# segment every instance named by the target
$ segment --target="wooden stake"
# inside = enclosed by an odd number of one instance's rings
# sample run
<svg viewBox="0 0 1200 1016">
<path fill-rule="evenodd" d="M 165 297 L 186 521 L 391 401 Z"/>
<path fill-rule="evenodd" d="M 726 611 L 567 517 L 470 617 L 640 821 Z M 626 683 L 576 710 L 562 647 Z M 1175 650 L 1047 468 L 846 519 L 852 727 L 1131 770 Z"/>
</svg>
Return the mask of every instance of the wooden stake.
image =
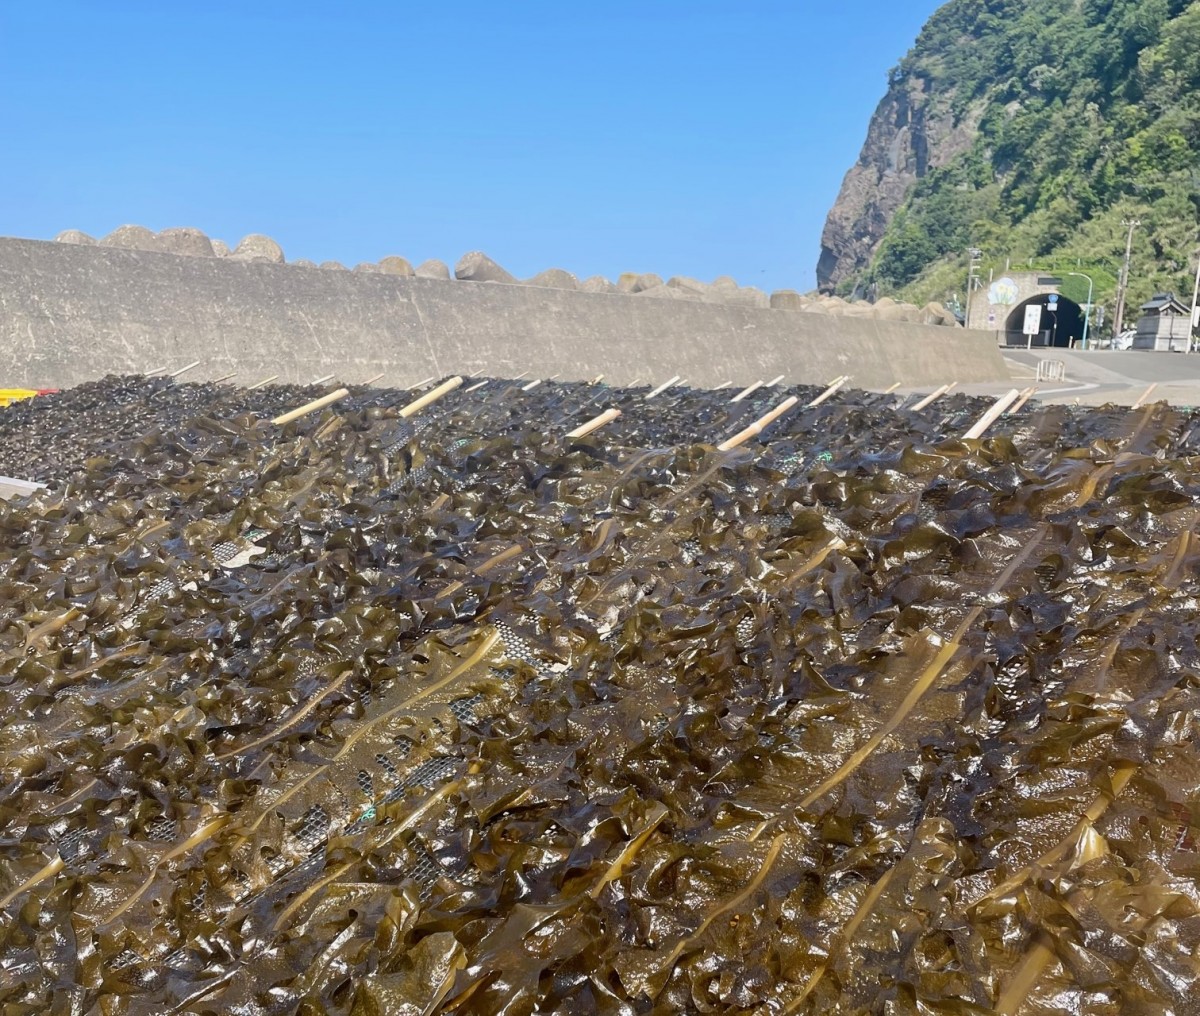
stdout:
<svg viewBox="0 0 1200 1016">
<path fill-rule="evenodd" d="M 197 360 L 167 375 L 170 378 L 175 378 L 199 365 L 203 361 Z"/>
<path fill-rule="evenodd" d="M 1024 390 L 1018 400 L 1008 411 L 1007 415 L 1012 415 L 1019 411 L 1038 391 L 1038 386 L 1034 385 Z"/>
<path fill-rule="evenodd" d="M 538 386 L 542 383 L 542 379 L 536 379 L 525 385 L 520 389 L 524 392 L 530 391 Z"/>
<path fill-rule="evenodd" d="M 1020 390 L 1013 389 L 999 398 L 995 402 L 971 428 L 963 435 L 964 439 L 980 439 L 987 430 L 1020 396 Z"/>
<path fill-rule="evenodd" d="M 399 416 L 406 418 L 413 415 L 417 412 L 440 399 L 462 385 L 463 381 L 461 377 L 456 376 L 448 380 L 400 410 Z"/>
<path fill-rule="evenodd" d="M 1135 402 L 1131 408 L 1136 409 L 1142 408 L 1145 403 L 1149 400 L 1150 396 L 1154 393 L 1158 386 L 1158 383 L 1152 383 L 1146 390 L 1139 399 Z"/>
<path fill-rule="evenodd" d="M 373 384 L 378 381 L 383 377 L 385 372 L 382 372 L 362 382 L 364 386 Z"/>
<path fill-rule="evenodd" d="M 767 383 L 766 387 L 774 387 L 780 384 L 784 380 L 786 375 L 780 375 L 773 380 Z"/>
<path fill-rule="evenodd" d="M 746 428 L 717 446 L 719 451 L 728 451 L 738 446 L 763 431 L 767 426 L 796 405 L 799 401 L 797 397 L 792 396 L 768 413 L 763 416 Z"/>
<path fill-rule="evenodd" d="M 741 391 L 731 401 L 731 403 L 739 403 L 763 386 L 763 381 L 759 380 Z"/>
<path fill-rule="evenodd" d="M 732 387 L 732 381 L 727 381 L 716 387 L 713 391 L 720 391 Z"/>
<path fill-rule="evenodd" d="M 850 380 L 849 376 L 844 376 L 833 381 L 824 392 L 809 403 L 806 408 L 814 408 L 822 404 L 831 397 L 843 386 Z"/>
<path fill-rule="evenodd" d="M 645 400 L 650 400 L 658 396 L 669 388 L 682 380 L 681 376 L 677 375 L 671 378 L 667 381 L 651 391 L 645 396 Z"/>
<path fill-rule="evenodd" d="M 166 366 L 161 366 L 152 370 L 145 372 L 144 376 L 148 377 L 155 376 L 162 373 L 166 371 Z"/>
<path fill-rule="evenodd" d="M 565 436 L 571 439 L 581 438 L 604 426 L 622 415 L 620 409 L 610 408 L 569 433 Z"/>
<path fill-rule="evenodd" d="M 475 391 L 489 383 L 485 380 L 479 382 L 464 390 L 464 394 L 469 393 Z"/>
<path fill-rule="evenodd" d="M 41 490 L 48 489 L 45 485 L 36 482 L 5 476 L 0 476 L 0 500 L 6 500 L 30 496 Z"/>
<path fill-rule="evenodd" d="M 929 395 L 924 398 L 912 407 L 911 411 L 918 412 L 926 408 L 949 391 L 951 386 L 948 384 L 942 386 Z"/>
<path fill-rule="evenodd" d="M 890 394 L 896 391 L 900 386 L 900 382 L 896 382 L 882 393 L 885 394 Z"/>
<path fill-rule="evenodd" d="M 335 374 L 331 374 L 317 378 L 309 382 L 310 387 L 326 383 L 334 379 Z"/>
<path fill-rule="evenodd" d="M 341 428 L 344 422 L 343 418 L 336 415 L 333 415 L 316 429 L 312 436 L 313 442 L 320 442 Z"/>
<path fill-rule="evenodd" d="M 235 371 L 214 379 L 211 383 L 215 384 L 227 381 L 237 376 L 237 372 Z"/>
<path fill-rule="evenodd" d="M 519 374 L 515 377 L 510 380 L 515 382 L 521 380 L 529 375 L 530 371 L 526 370 Z"/>
<path fill-rule="evenodd" d="M 414 391 L 435 380 L 436 379 L 436 375 L 427 378 L 409 387 L 409 391 Z"/>
<path fill-rule="evenodd" d="M 249 387 L 249 391 L 257 390 L 278 379 L 279 375 L 273 375 L 264 379 Z"/>
<path fill-rule="evenodd" d="M 588 383 L 592 385 L 599 384 L 603 379 L 606 376 L 602 373 L 591 379 Z"/>
<path fill-rule="evenodd" d="M 272 423 L 278 426 L 282 426 L 297 419 L 317 410 L 324 408 L 343 398 L 349 394 L 348 388 L 340 388 L 335 391 L 272 419 Z"/>
</svg>

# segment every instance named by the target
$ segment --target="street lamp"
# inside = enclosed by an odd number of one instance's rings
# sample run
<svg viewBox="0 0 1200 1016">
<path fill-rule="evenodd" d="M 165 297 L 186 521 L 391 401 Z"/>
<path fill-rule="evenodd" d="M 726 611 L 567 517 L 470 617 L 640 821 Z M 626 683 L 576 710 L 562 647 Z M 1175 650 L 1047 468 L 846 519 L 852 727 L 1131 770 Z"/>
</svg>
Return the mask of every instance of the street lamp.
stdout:
<svg viewBox="0 0 1200 1016">
<path fill-rule="evenodd" d="M 1081 277 L 1087 279 L 1089 283 L 1089 288 L 1087 302 L 1087 307 L 1085 313 L 1085 321 L 1082 339 L 1082 348 L 1087 350 L 1090 321 L 1090 314 L 1092 307 L 1092 302 L 1094 285 L 1092 277 L 1084 273 L 1074 272 L 1067 272 L 1066 275 Z"/>
</svg>

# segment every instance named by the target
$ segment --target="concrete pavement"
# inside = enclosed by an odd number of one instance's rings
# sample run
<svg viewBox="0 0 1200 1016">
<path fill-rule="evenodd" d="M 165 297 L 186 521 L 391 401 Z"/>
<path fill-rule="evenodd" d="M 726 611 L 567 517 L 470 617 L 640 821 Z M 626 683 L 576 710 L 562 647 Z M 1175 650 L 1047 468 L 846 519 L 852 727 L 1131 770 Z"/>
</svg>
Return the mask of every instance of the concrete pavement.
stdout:
<svg viewBox="0 0 1200 1016">
<path fill-rule="evenodd" d="M 1065 365 L 1066 380 L 1041 384 L 1037 397 L 1042 402 L 1096 406 L 1107 404 L 1131 405 L 1142 397 L 1150 384 L 1158 385 L 1149 399 L 1188 407 L 1200 405 L 1200 354 L 1097 350 L 1087 351 L 1058 349 L 1033 351 L 1002 349 L 1011 376 L 1008 382 L 961 385 L 957 390 L 967 394 L 985 396 L 1001 394 L 1011 388 L 1024 388 L 1036 384 L 1037 365 L 1041 359 L 1061 360 Z"/>
</svg>

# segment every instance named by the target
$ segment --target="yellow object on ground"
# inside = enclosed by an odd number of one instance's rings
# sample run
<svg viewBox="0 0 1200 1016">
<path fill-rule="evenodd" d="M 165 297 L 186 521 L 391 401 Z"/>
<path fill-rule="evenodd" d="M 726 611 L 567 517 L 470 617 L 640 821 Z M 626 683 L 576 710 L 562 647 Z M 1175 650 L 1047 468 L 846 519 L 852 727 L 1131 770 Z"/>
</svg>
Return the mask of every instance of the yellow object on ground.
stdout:
<svg viewBox="0 0 1200 1016">
<path fill-rule="evenodd" d="M 39 394 L 38 390 L 18 388 L 0 388 L 0 406 L 5 406 L 9 405 L 13 402 L 34 397 Z"/>
</svg>

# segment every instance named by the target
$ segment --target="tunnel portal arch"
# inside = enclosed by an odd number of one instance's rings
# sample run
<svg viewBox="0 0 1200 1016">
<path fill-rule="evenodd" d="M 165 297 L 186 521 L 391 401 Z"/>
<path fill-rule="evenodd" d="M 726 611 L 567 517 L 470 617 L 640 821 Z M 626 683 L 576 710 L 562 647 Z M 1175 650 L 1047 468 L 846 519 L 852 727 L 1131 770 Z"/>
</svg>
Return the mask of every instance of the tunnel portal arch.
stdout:
<svg viewBox="0 0 1200 1016">
<path fill-rule="evenodd" d="M 1005 341 L 1007 346 L 1021 346 L 1069 348 L 1075 341 L 1082 339 L 1085 319 L 1083 308 L 1077 303 L 1061 295 L 1057 296 L 1057 311 L 1049 308 L 1054 305 L 1050 294 L 1042 294 L 1028 299 L 1016 305 L 1008 316 L 1005 327 L 1006 331 Z M 1027 306 L 1040 305 L 1042 309 L 1042 331 L 1030 341 L 1024 333 L 1024 324 Z"/>
</svg>

